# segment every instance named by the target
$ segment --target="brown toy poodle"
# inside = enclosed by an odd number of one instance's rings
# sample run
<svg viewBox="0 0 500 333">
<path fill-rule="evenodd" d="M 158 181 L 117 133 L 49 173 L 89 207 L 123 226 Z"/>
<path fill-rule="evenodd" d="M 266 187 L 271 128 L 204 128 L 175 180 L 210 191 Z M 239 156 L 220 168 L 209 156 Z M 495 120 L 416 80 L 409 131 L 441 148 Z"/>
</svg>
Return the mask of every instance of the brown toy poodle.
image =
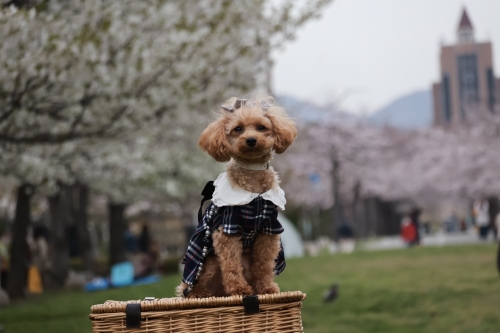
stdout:
<svg viewBox="0 0 500 333">
<path fill-rule="evenodd" d="M 274 153 L 281 154 L 293 143 L 297 134 L 295 124 L 281 107 L 275 105 L 273 97 L 268 97 L 263 99 L 247 100 L 232 98 L 221 106 L 218 119 L 204 130 L 199 140 L 200 147 L 219 162 L 228 162 L 225 173 L 221 174 L 213 184 L 212 201 L 201 218 L 199 226 L 192 237 L 184 259 L 184 272 L 182 282 L 177 288 L 177 295 L 187 297 L 198 297 L 264 294 L 279 293 L 279 287 L 273 280 L 285 267 L 285 260 L 280 238 L 283 228 L 277 219 L 278 207 L 283 209 L 286 202 L 283 192 L 279 186 L 279 178 L 269 163 Z"/>
</svg>

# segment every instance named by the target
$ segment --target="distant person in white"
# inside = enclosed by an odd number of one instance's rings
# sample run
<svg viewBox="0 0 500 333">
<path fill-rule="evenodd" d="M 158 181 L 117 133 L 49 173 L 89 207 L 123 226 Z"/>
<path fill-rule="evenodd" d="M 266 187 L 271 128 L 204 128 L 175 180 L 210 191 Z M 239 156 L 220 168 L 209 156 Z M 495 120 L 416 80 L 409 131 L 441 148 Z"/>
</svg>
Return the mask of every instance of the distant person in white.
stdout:
<svg viewBox="0 0 500 333">
<path fill-rule="evenodd" d="M 488 233 L 490 221 L 489 210 L 489 205 L 487 200 L 483 196 L 481 199 L 477 200 L 474 204 L 475 223 L 479 230 L 479 237 L 482 239 L 486 239 Z"/>
<path fill-rule="evenodd" d="M 500 212 L 498 212 L 496 216 L 495 222 L 496 234 L 496 238 L 500 243 Z"/>
<path fill-rule="evenodd" d="M 495 222 L 496 228 L 496 236 L 498 243 L 497 262 L 497 267 L 499 274 L 500 272 L 500 211 L 496 216 Z"/>
</svg>

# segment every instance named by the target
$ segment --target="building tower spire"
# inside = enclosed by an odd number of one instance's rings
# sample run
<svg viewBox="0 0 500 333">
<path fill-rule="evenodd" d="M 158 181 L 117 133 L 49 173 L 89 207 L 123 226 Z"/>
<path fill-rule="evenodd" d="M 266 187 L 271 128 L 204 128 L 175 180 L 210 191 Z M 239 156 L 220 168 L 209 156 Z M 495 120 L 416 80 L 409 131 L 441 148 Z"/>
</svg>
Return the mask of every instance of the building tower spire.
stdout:
<svg viewBox="0 0 500 333">
<path fill-rule="evenodd" d="M 462 44 L 469 43 L 473 43 L 474 41 L 474 30 L 471 22 L 467 13 L 467 11 L 465 7 L 464 7 L 457 31 L 458 42 Z"/>
</svg>

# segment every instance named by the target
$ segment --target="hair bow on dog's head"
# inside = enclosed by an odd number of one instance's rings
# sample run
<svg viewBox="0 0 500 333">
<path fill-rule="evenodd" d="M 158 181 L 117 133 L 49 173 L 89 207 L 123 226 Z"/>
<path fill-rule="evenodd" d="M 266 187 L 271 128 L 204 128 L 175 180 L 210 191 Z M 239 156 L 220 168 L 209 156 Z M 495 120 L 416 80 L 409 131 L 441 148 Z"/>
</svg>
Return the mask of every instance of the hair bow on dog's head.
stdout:
<svg viewBox="0 0 500 333">
<path fill-rule="evenodd" d="M 235 96 L 224 103 L 221 107 L 224 110 L 231 113 L 240 108 L 244 105 L 248 105 L 247 104 L 247 99 L 237 99 Z M 261 101 L 260 106 L 263 111 L 268 111 L 270 107 L 269 103 L 265 101 Z M 255 105 L 254 103 L 248 103 L 248 104 Z"/>
<path fill-rule="evenodd" d="M 246 104 L 247 100 L 245 99 L 237 99 L 235 96 L 224 103 L 221 107 L 224 110 L 231 113 L 240 108 L 241 108 L 241 106 Z"/>
</svg>

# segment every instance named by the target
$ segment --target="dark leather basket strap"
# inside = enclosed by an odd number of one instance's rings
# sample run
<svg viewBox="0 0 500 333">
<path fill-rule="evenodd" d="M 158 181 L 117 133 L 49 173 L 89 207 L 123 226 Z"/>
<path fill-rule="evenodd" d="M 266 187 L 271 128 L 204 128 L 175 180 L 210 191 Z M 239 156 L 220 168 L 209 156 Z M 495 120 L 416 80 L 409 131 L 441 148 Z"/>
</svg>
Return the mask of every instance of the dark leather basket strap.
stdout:
<svg viewBox="0 0 500 333">
<path fill-rule="evenodd" d="M 245 314 L 253 314 L 258 313 L 260 312 L 259 303 L 258 297 L 255 295 L 251 295 L 253 296 L 247 296 L 243 297 L 243 304 L 245 312 Z"/>
<path fill-rule="evenodd" d="M 140 303 L 130 303 L 126 305 L 126 327 L 129 328 L 140 328 L 141 326 L 141 307 Z"/>
</svg>

